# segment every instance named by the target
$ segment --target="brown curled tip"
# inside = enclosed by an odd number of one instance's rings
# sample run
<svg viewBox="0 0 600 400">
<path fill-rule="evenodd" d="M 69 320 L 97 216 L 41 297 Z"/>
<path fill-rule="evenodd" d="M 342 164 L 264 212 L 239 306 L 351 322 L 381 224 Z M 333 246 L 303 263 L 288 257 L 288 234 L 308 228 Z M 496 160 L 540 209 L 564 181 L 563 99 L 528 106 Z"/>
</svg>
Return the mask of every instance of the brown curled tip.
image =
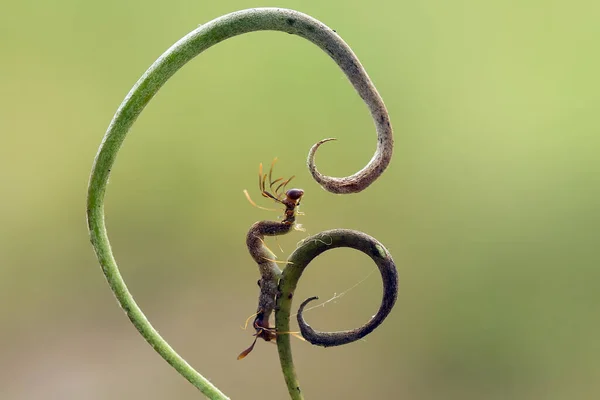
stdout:
<svg viewBox="0 0 600 400">
<path fill-rule="evenodd" d="M 297 321 L 302 335 L 310 344 L 326 347 L 344 345 L 361 339 L 373 331 L 384 321 L 391 311 L 397 299 L 398 285 L 398 277 L 395 265 L 390 255 L 380 243 L 367 235 L 361 233 L 342 230 L 336 230 L 340 232 L 351 232 L 353 236 L 347 235 L 347 241 L 343 244 L 334 238 L 331 247 L 351 247 L 361 251 L 370 256 L 377 265 L 381 275 L 383 284 L 383 291 L 382 300 L 378 311 L 370 320 L 360 327 L 350 330 L 334 332 L 323 332 L 315 331 L 304 319 L 303 313 L 306 305 L 319 297 L 311 297 L 305 300 L 300 306 L 297 315 Z"/>
<path fill-rule="evenodd" d="M 364 325 L 358 328 L 352 330 L 332 332 L 325 332 L 315 331 L 304 319 L 303 314 L 305 306 L 315 300 L 319 300 L 316 295 L 305 300 L 299 307 L 297 315 L 297 319 L 303 338 L 312 344 L 325 347 L 330 347 L 343 345 L 351 343 L 361 339 L 370 333 L 382 323 L 393 307 L 393 303 L 389 306 L 384 306 L 383 302 L 378 314 L 370 320 Z"/>
<path fill-rule="evenodd" d="M 327 191 L 338 194 L 356 193 L 363 190 L 376 181 L 387 167 L 391 159 L 393 150 L 393 132 L 388 112 L 382 99 L 362 65 L 351 50 L 346 50 L 336 46 L 335 50 L 327 49 L 330 55 L 344 71 L 350 82 L 366 105 L 372 117 L 377 132 L 377 145 L 374 155 L 364 168 L 352 175 L 345 177 L 333 177 L 322 175 L 317 169 L 314 162 L 315 153 L 320 145 L 333 139 L 322 140 L 314 145 L 309 152 L 308 159 L 308 168 L 314 179 Z"/>
<path fill-rule="evenodd" d="M 378 137 L 376 151 L 374 155 L 367 165 L 355 174 L 345 177 L 332 177 L 323 175 L 317 170 L 314 159 L 316 151 L 322 144 L 337 139 L 333 138 L 323 139 L 312 146 L 309 152 L 307 160 L 307 165 L 312 176 L 319 183 L 323 189 L 336 194 L 347 194 L 360 192 L 372 184 L 383 172 L 388 166 L 392 156 L 393 150 L 393 133 L 386 108 L 374 87 L 369 82 L 368 89 L 374 91 L 365 97 L 361 95 L 367 104 L 370 110 L 375 123 Z"/>
</svg>

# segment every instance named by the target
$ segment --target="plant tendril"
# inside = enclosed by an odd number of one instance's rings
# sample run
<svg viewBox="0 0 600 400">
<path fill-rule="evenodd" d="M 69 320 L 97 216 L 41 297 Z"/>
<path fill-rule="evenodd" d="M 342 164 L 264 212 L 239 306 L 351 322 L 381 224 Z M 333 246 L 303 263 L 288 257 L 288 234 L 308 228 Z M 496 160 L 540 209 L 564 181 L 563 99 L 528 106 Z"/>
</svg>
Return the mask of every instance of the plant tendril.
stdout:
<svg viewBox="0 0 600 400">
<path fill-rule="evenodd" d="M 134 85 L 117 110 L 101 143 L 93 165 L 88 187 L 87 206 L 87 218 L 91 241 L 107 281 L 117 300 L 137 330 L 156 351 L 185 378 L 210 399 L 228 399 L 221 391 L 193 368 L 169 346 L 149 322 L 129 291 L 120 273 L 112 252 L 104 220 L 104 200 L 108 179 L 120 148 L 129 130 L 145 107 L 166 81 L 188 62 L 208 48 L 231 37 L 254 31 L 272 30 L 298 35 L 310 41 L 326 52 L 340 67 L 366 104 L 374 120 L 378 137 L 376 152 L 367 165 L 355 174 L 347 177 L 335 178 L 322 175 L 317 171 L 314 161 L 315 151 L 324 141 L 317 143 L 309 152 L 308 167 L 315 180 L 325 189 L 334 193 L 354 193 L 365 189 L 380 176 L 390 162 L 393 144 L 392 130 L 385 105 L 359 61 L 346 43 L 330 28 L 313 18 L 297 11 L 275 8 L 257 8 L 235 12 L 215 19 L 199 27 L 182 38 L 161 55 Z M 294 371 L 291 357 L 287 365 L 281 357 L 283 371 Z M 290 381 L 286 376 L 286 382 L 295 386 L 300 397 L 292 395 L 294 399 L 301 398 L 297 381 Z M 287 338 L 289 347 L 289 335 L 279 335 L 276 339 Z M 293 253 L 300 257 L 302 249 Z M 280 345 L 280 356 L 285 349 Z M 297 266 L 289 265 L 286 269 Z"/>
<path fill-rule="evenodd" d="M 245 358 L 252 350 L 258 338 L 268 341 L 274 340 L 277 334 L 274 328 L 269 326 L 269 320 L 272 313 L 275 309 L 275 303 L 278 290 L 278 283 L 282 272 L 277 265 L 274 253 L 265 245 L 264 236 L 278 236 L 286 234 L 296 227 L 296 222 L 297 209 L 304 194 L 304 190 L 295 188 L 285 190 L 286 185 L 291 181 L 292 177 L 279 186 L 272 192 L 267 190 L 273 187 L 272 172 L 275 159 L 268 174 L 263 174 L 261 163 L 259 169 L 259 189 L 263 197 L 269 198 L 285 207 L 283 221 L 260 221 L 253 224 L 247 234 L 246 243 L 250 254 L 258 266 L 261 277 L 258 283 L 260 291 L 256 316 L 252 325 L 255 329 L 255 339 L 251 346 L 238 356 L 238 360 Z M 260 207 L 250 199 L 247 194 L 249 200 L 254 207 Z M 291 264 L 287 260 L 284 264 Z M 275 181 L 283 180 L 280 178 Z"/>
<path fill-rule="evenodd" d="M 376 264 L 382 277 L 383 287 L 382 301 L 377 314 L 364 325 L 352 330 L 337 332 L 319 332 L 312 329 L 303 319 L 302 312 L 305 306 L 317 297 L 312 297 L 306 300 L 301 304 L 297 316 L 302 335 L 306 340 L 313 344 L 326 347 L 347 344 L 362 338 L 371 332 L 381 324 L 389 314 L 397 299 L 398 283 L 398 275 L 393 259 L 385 247 L 375 239 L 364 233 L 352 230 L 342 229 L 334 229 L 317 234 L 306 239 L 292 254 L 289 259 L 293 264 L 288 265 L 283 271 L 279 283 L 279 293 L 277 297 L 277 310 L 275 314 L 277 332 L 288 332 L 290 328 L 290 319 L 292 300 L 299 280 L 304 270 L 312 260 L 324 252 L 336 248 L 346 247 L 358 250 L 369 256 Z M 290 395 L 294 398 L 302 399 L 293 363 L 292 354 L 289 335 L 277 335 L 277 342 L 281 365 Z"/>
</svg>

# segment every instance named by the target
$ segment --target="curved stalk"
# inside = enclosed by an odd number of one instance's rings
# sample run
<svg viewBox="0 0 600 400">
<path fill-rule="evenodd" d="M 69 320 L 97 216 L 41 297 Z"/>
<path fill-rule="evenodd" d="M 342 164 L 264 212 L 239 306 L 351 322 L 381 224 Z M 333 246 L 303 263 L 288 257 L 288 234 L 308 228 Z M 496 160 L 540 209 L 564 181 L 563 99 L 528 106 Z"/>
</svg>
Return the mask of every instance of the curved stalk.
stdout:
<svg viewBox="0 0 600 400">
<path fill-rule="evenodd" d="M 322 232 L 304 240 L 289 258 L 289 263 L 283 271 L 279 284 L 279 294 L 277 298 L 277 310 L 275 314 L 277 332 L 290 332 L 289 320 L 292 301 L 299 280 L 304 270 L 312 260 L 325 251 L 336 248 L 345 247 L 356 249 L 368 255 L 377 265 L 381 275 L 383 284 L 383 292 L 381 304 L 377 314 L 361 327 L 352 330 L 336 332 L 316 332 L 305 323 L 302 316 L 302 310 L 308 301 L 316 299 L 312 297 L 302 303 L 297 318 L 303 337 L 313 344 L 324 346 L 334 346 L 347 344 L 362 338 L 379 326 L 389 314 L 397 298 L 398 286 L 398 277 L 396 267 L 390 254 L 382 244 L 370 236 L 361 232 L 344 229 L 335 229 Z M 293 363 L 289 334 L 277 335 L 277 343 L 281 366 L 290 396 L 295 400 L 299 400 L 303 398 Z"/>
<path fill-rule="evenodd" d="M 226 399 L 227 397 L 182 359 L 154 329 L 132 297 L 120 273 L 112 253 L 104 221 L 104 200 L 108 179 L 119 150 L 129 130 L 144 108 L 167 80 L 189 61 L 208 48 L 226 39 L 252 31 L 269 30 L 285 32 L 303 37 L 320 47 L 338 64 L 367 105 L 375 122 L 378 136 L 377 150 L 372 160 L 360 171 L 350 177 L 334 178 L 321 175 L 314 165 L 314 153 L 321 142 L 309 152 L 309 168 L 313 176 L 325 189 L 335 193 L 350 193 L 362 190 L 372 183 L 386 168 L 391 158 L 393 142 L 389 118 L 383 102 L 360 63 L 346 43 L 331 28 L 304 14 L 290 10 L 274 8 L 258 8 L 231 13 L 204 24 L 181 39 L 157 59 L 137 82 L 122 102 L 112 120 L 103 139 L 93 165 L 88 187 L 87 216 L 91 241 L 105 276 L 119 303 L 140 333 L 165 360 L 210 399 Z"/>
</svg>

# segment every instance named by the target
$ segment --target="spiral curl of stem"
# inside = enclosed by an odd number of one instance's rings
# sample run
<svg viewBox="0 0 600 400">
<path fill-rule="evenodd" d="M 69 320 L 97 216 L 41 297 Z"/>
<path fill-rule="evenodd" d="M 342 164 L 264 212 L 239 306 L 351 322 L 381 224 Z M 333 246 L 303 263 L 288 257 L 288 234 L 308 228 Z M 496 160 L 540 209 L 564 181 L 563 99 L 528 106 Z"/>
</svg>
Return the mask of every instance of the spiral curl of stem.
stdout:
<svg viewBox="0 0 600 400">
<path fill-rule="evenodd" d="M 177 354 L 152 326 L 130 293 L 120 273 L 112 252 L 104 220 L 104 200 L 108 179 L 119 150 L 130 128 L 148 103 L 169 78 L 188 62 L 208 48 L 231 37 L 254 31 L 271 30 L 294 34 L 311 41 L 327 53 L 339 66 L 367 105 L 375 122 L 378 138 L 376 152 L 370 162 L 360 171 L 348 177 L 334 178 L 319 174 L 314 163 L 314 156 L 317 148 L 323 141 L 316 144 L 309 153 L 308 164 L 311 174 L 325 189 L 334 193 L 353 193 L 363 190 L 376 180 L 386 168 L 391 158 L 393 144 L 392 131 L 386 108 L 371 81 L 349 46 L 330 28 L 313 18 L 297 11 L 275 8 L 255 8 L 231 13 L 208 22 L 186 35 L 160 56 L 140 78 L 122 102 L 112 120 L 102 141 L 93 165 L 88 187 L 87 206 L 87 218 L 91 242 L 108 283 L 119 303 L 135 327 L 151 346 L 184 377 L 210 399 L 228 399 L 223 393 Z"/>
</svg>

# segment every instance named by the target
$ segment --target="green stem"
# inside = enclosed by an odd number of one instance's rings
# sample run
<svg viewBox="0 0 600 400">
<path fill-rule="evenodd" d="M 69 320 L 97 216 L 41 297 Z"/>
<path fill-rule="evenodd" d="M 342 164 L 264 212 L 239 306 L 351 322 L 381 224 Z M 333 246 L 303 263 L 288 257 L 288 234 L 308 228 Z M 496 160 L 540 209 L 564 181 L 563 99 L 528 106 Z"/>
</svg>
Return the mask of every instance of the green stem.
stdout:
<svg viewBox="0 0 600 400">
<path fill-rule="evenodd" d="M 290 317 L 292 301 L 299 280 L 304 270 L 312 260 L 325 251 L 336 248 L 345 247 L 356 249 L 371 257 L 378 267 L 383 281 L 383 292 L 381 305 L 377 314 L 361 327 L 353 330 L 329 333 L 312 331 L 313 335 L 317 336 L 317 340 L 325 339 L 328 346 L 332 346 L 350 343 L 363 337 L 382 323 L 389 313 L 397 298 L 398 284 L 398 277 L 394 262 L 386 248 L 374 238 L 361 232 L 344 229 L 336 229 L 322 232 L 304 240 L 289 258 L 289 263 L 283 271 L 279 284 L 279 292 L 275 314 L 276 332 L 290 332 Z M 295 400 L 303 399 L 293 361 L 289 334 L 281 334 L 276 337 L 281 366 L 291 398 Z M 304 329 L 302 324 L 307 325 L 302 319 L 301 310 L 298 314 L 298 324 Z M 313 343 L 303 331 L 303 335 L 312 343 L 323 345 L 319 343 Z M 302 308 L 308 302 L 304 301 Z"/>
<path fill-rule="evenodd" d="M 140 333 L 165 360 L 210 399 L 226 399 L 220 391 L 182 359 L 154 329 L 133 299 L 120 273 L 112 253 L 104 221 L 104 197 L 109 176 L 119 150 L 130 128 L 147 104 L 167 80 L 189 61 L 208 48 L 226 39 L 252 31 L 269 30 L 280 31 L 298 35 L 314 43 L 328 54 L 342 70 L 367 105 L 375 122 L 378 136 L 377 150 L 371 161 L 360 171 L 350 177 L 334 178 L 321 175 L 314 165 L 315 146 L 309 154 L 309 168 L 314 177 L 325 189 L 337 193 L 350 193 L 362 190 L 373 182 L 387 166 L 391 157 L 393 143 L 391 127 L 385 106 L 359 61 L 345 42 L 332 30 L 318 21 L 304 14 L 291 10 L 271 8 L 258 8 L 231 13 L 204 24 L 181 39 L 158 58 L 136 83 L 120 105 L 107 130 L 95 159 L 88 186 L 87 215 L 91 241 L 106 278 L 119 303 Z"/>
<path fill-rule="evenodd" d="M 130 320 L 142 336 L 155 350 L 164 359 L 184 377 L 210 399 L 224 400 L 229 398 L 185 361 L 160 335 L 153 327 L 141 310 L 130 293 L 119 271 L 115 260 L 112 254 L 104 222 L 103 207 L 88 208 L 88 221 L 90 230 L 91 240 L 106 278 L 116 298 Z M 96 193 L 89 192 L 88 204 L 99 201 Z"/>
</svg>

